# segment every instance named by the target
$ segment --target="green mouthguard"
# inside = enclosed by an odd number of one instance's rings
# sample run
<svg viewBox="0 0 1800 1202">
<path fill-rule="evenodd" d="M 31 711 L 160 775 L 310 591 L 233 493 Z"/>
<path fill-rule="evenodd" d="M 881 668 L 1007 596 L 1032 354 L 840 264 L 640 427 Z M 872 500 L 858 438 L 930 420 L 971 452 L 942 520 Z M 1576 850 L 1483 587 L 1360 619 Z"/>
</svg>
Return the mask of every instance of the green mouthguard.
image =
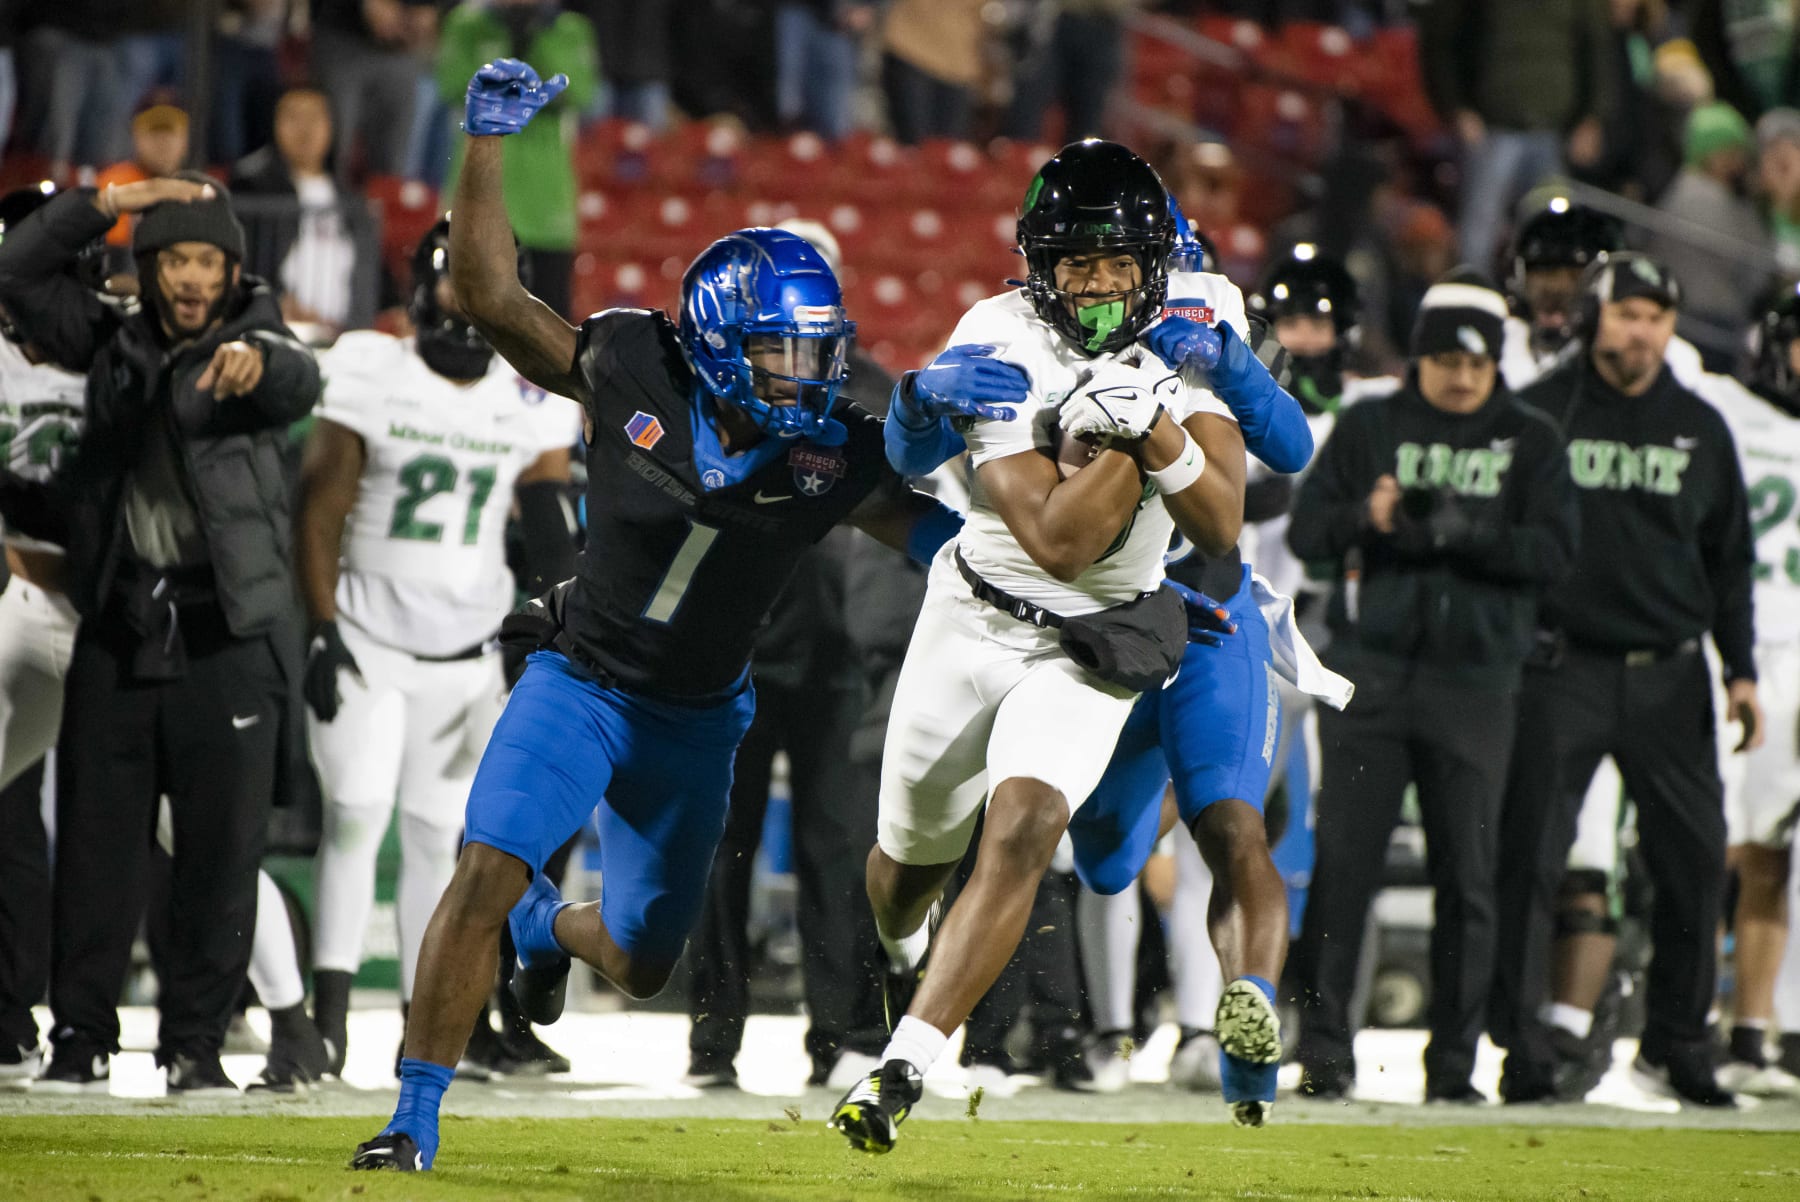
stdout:
<svg viewBox="0 0 1800 1202">
<path fill-rule="evenodd" d="M 1125 305 L 1122 300 L 1096 304 L 1078 309 L 1076 314 L 1080 325 L 1092 332 L 1086 344 L 1088 350 L 1097 351 L 1114 330 L 1122 326 L 1125 315 Z"/>
</svg>

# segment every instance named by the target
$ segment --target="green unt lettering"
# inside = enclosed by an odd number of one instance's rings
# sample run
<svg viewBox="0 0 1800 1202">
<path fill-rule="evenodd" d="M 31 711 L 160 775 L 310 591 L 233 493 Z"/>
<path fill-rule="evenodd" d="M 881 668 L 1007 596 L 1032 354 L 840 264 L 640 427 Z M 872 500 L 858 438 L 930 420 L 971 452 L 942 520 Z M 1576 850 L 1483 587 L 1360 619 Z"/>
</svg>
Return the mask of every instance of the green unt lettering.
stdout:
<svg viewBox="0 0 1800 1202">
<path fill-rule="evenodd" d="M 1499 495 L 1505 474 L 1512 462 L 1512 449 L 1476 448 L 1455 448 L 1437 443 L 1426 445 L 1402 442 L 1396 449 L 1396 478 L 1402 488 L 1445 488 L 1464 496 L 1491 498 Z"/>
<path fill-rule="evenodd" d="M 1578 487 L 1585 489 L 1621 491 L 1637 489 L 1656 495 L 1675 496 L 1681 493 L 1681 476 L 1693 458 L 1689 451 L 1674 447 L 1651 445 L 1636 447 L 1608 440 L 1574 439 L 1567 448 L 1572 478 Z"/>
</svg>

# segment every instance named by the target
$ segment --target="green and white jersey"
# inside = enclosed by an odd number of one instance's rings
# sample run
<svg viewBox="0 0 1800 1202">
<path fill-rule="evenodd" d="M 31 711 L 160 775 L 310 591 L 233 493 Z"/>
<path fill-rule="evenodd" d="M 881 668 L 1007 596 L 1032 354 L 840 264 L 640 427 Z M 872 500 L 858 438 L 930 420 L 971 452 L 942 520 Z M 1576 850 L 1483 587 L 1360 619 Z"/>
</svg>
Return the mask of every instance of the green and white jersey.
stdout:
<svg viewBox="0 0 1800 1202">
<path fill-rule="evenodd" d="M 1201 411 L 1237 420 L 1210 390 L 1187 386 L 1140 342 L 1117 352 L 1090 358 L 1039 317 L 1021 290 L 1015 290 L 977 302 L 962 318 L 946 345 L 988 344 L 994 358 L 1019 366 L 1029 378 L 1029 394 L 1012 421 L 978 419 L 958 423 L 975 467 L 1033 449 L 1053 456 L 1061 437 L 1057 421 L 1061 406 L 1101 371 L 1123 365 L 1136 368 L 1134 386 L 1168 394 L 1164 404 L 1179 421 Z M 1028 556 L 992 505 L 977 474 L 967 521 L 956 542 L 971 567 L 992 585 L 1059 614 L 1081 615 L 1122 603 L 1159 586 L 1164 576 L 1164 559 L 1174 527 L 1154 486 L 1146 486 L 1139 508 L 1112 548 L 1073 582 L 1058 581 Z M 1169 310 L 1204 324 L 1230 323 L 1242 338 L 1248 335 L 1242 293 L 1223 276 L 1207 273 L 1171 273 L 1167 295 L 1189 303 L 1177 309 L 1172 299 Z"/>
<path fill-rule="evenodd" d="M 31 363 L 14 343 L 0 338 L 0 462 L 8 470 L 31 481 L 43 482 L 60 469 L 79 443 L 85 420 L 86 376 L 49 365 Z M 4 542 L 40 550 L 58 549 L 10 532 Z"/>
<path fill-rule="evenodd" d="M 1756 560 L 1753 571 L 1756 640 L 1759 645 L 1800 641 L 1800 419 L 1788 414 L 1728 375 L 1706 374 L 1699 392 L 1724 416 L 1735 442 L 1746 486 Z"/>
<path fill-rule="evenodd" d="M 580 437 L 581 409 L 571 401 L 533 386 L 495 354 L 486 375 L 472 382 L 451 381 L 429 368 L 411 342 L 375 332 L 351 332 L 319 357 L 326 384 L 318 415 L 360 435 L 366 452 L 358 496 L 345 526 L 337 601 L 340 617 L 382 643 L 422 656 L 453 655 L 491 636 L 514 602 L 514 584 L 505 562 L 504 533 L 518 475 L 545 451 L 572 446 Z"/>
</svg>

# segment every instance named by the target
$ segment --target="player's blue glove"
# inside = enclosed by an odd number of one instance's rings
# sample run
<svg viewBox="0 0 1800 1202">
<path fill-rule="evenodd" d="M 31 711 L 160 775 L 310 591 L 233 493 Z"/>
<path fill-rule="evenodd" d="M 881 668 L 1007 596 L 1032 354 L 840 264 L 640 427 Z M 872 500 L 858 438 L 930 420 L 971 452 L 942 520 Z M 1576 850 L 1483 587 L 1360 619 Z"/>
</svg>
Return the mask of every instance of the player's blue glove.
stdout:
<svg viewBox="0 0 1800 1202">
<path fill-rule="evenodd" d="M 1185 317 L 1166 315 L 1143 335 L 1143 340 L 1170 369 L 1178 371 L 1191 364 L 1210 374 L 1219 366 L 1225 348 L 1221 330 L 1229 331 L 1229 326 L 1212 327 Z M 1165 308 L 1183 307 L 1203 307 L 1204 302 L 1175 300 L 1166 303 Z"/>
<path fill-rule="evenodd" d="M 917 428 L 925 421 L 946 417 L 972 417 L 1006 421 L 1015 419 L 1017 405 L 1027 399 L 1030 377 L 1018 366 L 992 357 L 996 347 L 984 344 L 964 344 L 947 349 L 914 375 L 911 398 L 903 398 L 903 420 Z"/>
<path fill-rule="evenodd" d="M 1217 647 L 1222 644 L 1222 637 L 1236 634 L 1237 626 L 1230 618 L 1229 612 L 1223 605 L 1204 594 L 1173 580 L 1165 580 L 1163 586 L 1171 589 L 1181 597 L 1187 608 L 1190 641 Z"/>
<path fill-rule="evenodd" d="M 519 133 L 534 116 L 567 88 L 570 80 L 561 72 L 544 82 L 531 66 L 517 59 L 502 58 L 482 66 L 471 79 L 466 91 L 464 129 L 470 136 L 503 136 Z"/>
<path fill-rule="evenodd" d="M 1204 376 L 1206 385 L 1229 407 L 1239 423 L 1248 450 L 1277 472 L 1290 473 L 1303 469 L 1311 456 L 1314 442 L 1301 407 L 1281 386 L 1264 362 L 1227 322 L 1208 326 L 1183 317 L 1167 315 L 1142 336 L 1146 345 L 1173 369 L 1196 368 Z M 1204 306 L 1202 300 L 1167 300 L 1165 310 Z"/>
</svg>

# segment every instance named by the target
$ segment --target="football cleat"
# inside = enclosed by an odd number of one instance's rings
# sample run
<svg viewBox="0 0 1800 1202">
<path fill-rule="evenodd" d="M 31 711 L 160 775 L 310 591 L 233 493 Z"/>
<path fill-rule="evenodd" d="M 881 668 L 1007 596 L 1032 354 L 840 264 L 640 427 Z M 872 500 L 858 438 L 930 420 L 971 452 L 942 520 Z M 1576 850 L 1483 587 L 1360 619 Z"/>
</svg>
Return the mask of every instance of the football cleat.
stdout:
<svg viewBox="0 0 1800 1202">
<path fill-rule="evenodd" d="M 1279 1014 L 1270 1000 L 1256 984 L 1242 978 L 1232 981 L 1223 991 L 1215 1016 L 1215 1030 L 1220 1049 L 1221 1090 L 1238 1126 L 1258 1127 L 1264 1124 L 1275 1098 L 1278 1068 L 1282 1050 Z"/>
<path fill-rule="evenodd" d="M 1175 1087 L 1193 1092 L 1217 1093 L 1222 1089 L 1219 1040 L 1208 1030 L 1184 1030 L 1169 1065 L 1169 1082 Z"/>
<path fill-rule="evenodd" d="M 571 959 L 555 940 L 554 925 L 556 915 L 565 904 L 560 895 L 541 871 L 509 916 L 509 926 L 518 957 L 508 983 L 522 1015 L 534 1024 L 548 1025 L 557 1021 L 563 1012 Z M 536 962 L 535 966 L 527 962 L 527 957 Z"/>
<path fill-rule="evenodd" d="M 891 1151 L 897 1139 L 897 1128 L 921 1098 L 923 1090 L 921 1074 L 909 1061 L 889 1060 L 850 1090 L 833 1111 L 828 1125 L 846 1137 L 854 1149 L 873 1154 L 884 1154 Z"/>
<path fill-rule="evenodd" d="M 33 1085 L 34 1091 L 50 1093 L 107 1092 L 110 1088 L 109 1056 L 103 1052 L 91 1052 L 66 1044 L 53 1046 L 52 1054 L 48 1065 Z"/>
<path fill-rule="evenodd" d="M 169 1059 L 166 1069 L 168 1095 L 190 1098 L 213 1097 L 236 1097 L 240 1091 L 225 1072 L 216 1052 L 193 1055 L 178 1052 Z"/>
<path fill-rule="evenodd" d="M 924 926 L 925 942 L 915 961 L 911 964 L 896 961 L 890 952 L 882 977 L 882 990 L 885 1021 L 890 1034 L 908 1011 L 919 984 L 923 980 L 930 949 L 930 944 L 943 920 L 945 909 L 941 896 L 931 904 Z"/>
<path fill-rule="evenodd" d="M 9 1045 L 0 1046 L 0 1089 L 28 1089 L 43 1067 L 43 1051 L 39 1046 Z"/>
<path fill-rule="evenodd" d="M 348 1168 L 358 1171 L 372 1171 L 389 1170 L 407 1172 L 417 1172 L 426 1170 L 421 1150 L 411 1136 L 403 1132 L 384 1132 L 373 1139 L 359 1145 Z"/>
</svg>

